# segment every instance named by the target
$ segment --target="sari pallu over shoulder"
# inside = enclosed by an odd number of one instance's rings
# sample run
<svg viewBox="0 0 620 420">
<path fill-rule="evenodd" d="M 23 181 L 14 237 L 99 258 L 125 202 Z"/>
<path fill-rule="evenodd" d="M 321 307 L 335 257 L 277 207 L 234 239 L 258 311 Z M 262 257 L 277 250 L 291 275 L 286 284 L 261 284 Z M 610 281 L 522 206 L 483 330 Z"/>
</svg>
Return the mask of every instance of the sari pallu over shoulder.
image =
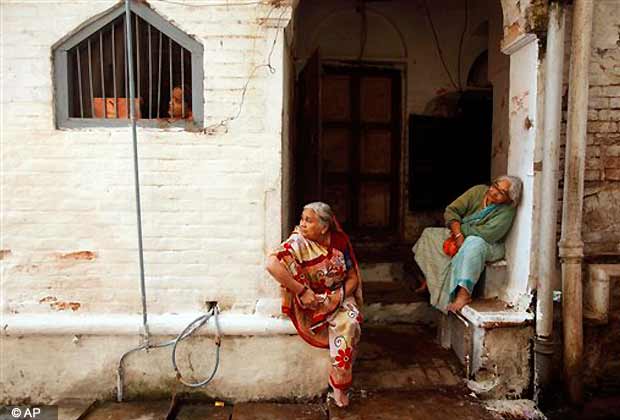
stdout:
<svg viewBox="0 0 620 420">
<path fill-rule="evenodd" d="M 330 317 L 338 310 L 344 299 L 344 286 L 348 270 L 355 270 L 359 280 L 355 295 L 356 302 L 361 308 L 362 300 L 361 278 L 359 274 L 359 268 L 349 238 L 337 225 L 338 229 L 331 232 L 330 246 L 326 247 L 303 237 L 298 228 L 294 230 L 290 237 L 272 252 L 296 280 L 324 298 L 324 303 L 316 310 L 305 309 L 296 294 L 283 287 L 281 288 L 282 302 L 282 312 L 290 318 L 299 334 L 304 340 L 315 347 L 328 348 L 328 334 L 327 327 Z"/>
</svg>

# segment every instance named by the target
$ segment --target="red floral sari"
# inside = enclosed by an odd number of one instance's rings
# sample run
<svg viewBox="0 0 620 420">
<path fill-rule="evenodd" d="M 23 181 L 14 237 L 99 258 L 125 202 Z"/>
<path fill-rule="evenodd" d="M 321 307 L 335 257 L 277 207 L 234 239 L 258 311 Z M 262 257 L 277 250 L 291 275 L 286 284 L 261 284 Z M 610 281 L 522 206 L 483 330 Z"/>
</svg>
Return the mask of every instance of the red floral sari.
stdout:
<svg viewBox="0 0 620 420">
<path fill-rule="evenodd" d="M 298 282 L 307 286 L 314 291 L 322 302 L 318 309 L 312 310 L 303 306 L 296 294 L 282 287 L 282 311 L 289 316 L 301 337 L 312 346 L 323 348 L 329 348 L 331 360 L 330 379 L 331 385 L 338 388 L 345 389 L 351 385 L 352 377 L 352 367 L 361 333 L 360 324 L 362 319 L 359 309 L 362 305 L 362 283 L 358 265 L 349 238 L 336 223 L 337 229 L 331 232 L 329 247 L 325 247 L 318 243 L 304 238 L 299 229 L 295 229 L 289 238 L 278 247 L 273 253 Z M 358 286 L 353 296 L 345 297 L 344 284 L 351 269 L 358 276 Z"/>
</svg>

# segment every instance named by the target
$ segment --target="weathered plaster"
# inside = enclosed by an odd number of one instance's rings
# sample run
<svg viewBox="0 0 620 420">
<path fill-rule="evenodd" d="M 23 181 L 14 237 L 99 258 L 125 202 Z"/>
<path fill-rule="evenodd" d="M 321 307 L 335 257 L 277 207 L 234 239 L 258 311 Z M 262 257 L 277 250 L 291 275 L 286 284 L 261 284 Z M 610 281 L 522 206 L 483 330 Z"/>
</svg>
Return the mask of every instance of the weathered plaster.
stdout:
<svg viewBox="0 0 620 420">
<path fill-rule="evenodd" d="M 3 361 L 0 400 L 1 404 L 26 403 L 51 403 L 63 398 L 98 399 L 114 399 L 116 395 L 116 371 L 121 353 L 139 345 L 139 337 L 117 336 L 44 336 L 2 337 L 4 354 L 21 355 Z M 195 391 L 203 396 L 231 401 L 242 401 L 279 398 L 293 399 L 304 398 L 322 393 L 327 384 L 327 378 L 314 372 L 326 372 L 329 361 L 326 351 L 310 347 L 297 336 L 231 337 L 222 339 L 220 366 L 214 379 L 208 386 Z M 138 352 L 126 357 L 124 365 L 125 379 L 124 396 L 128 399 L 169 399 L 175 388 L 176 378 L 170 361 L 171 347 Z M 177 357 L 179 368 L 187 380 L 201 381 L 211 373 L 215 359 L 213 339 L 206 337 L 192 337 L 178 347 Z M 153 342 L 171 340 L 170 336 L 153 336 Z"/>
</svg>

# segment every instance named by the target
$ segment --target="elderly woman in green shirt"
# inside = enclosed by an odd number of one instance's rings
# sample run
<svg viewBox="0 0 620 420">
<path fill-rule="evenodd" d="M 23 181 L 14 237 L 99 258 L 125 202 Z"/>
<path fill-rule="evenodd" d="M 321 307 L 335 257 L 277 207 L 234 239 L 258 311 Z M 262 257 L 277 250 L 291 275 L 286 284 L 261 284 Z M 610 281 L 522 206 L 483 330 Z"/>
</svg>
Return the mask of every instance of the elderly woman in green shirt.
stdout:
<svg viewBox="0 0 620 420">
<path fill-rule="evenodd" d="M 426 277 L 418 291 L 429 289 L 431 304 L 443 312 L 456 312 L 470 302 L 473 289 L 485 267 L 485 263 L 503 258 L 505 249 L 503 242 L 512 225 L 520 198 L 523 183 L 517 177 L 505 175 L 498 178 L 489 186 L 479 185 L 472 187 L 448 206 L 444 212 L 445 228 L 426 228 L 413 248 L 415 260 Z M 458 252 L 451 258 L 443 252 L 443 242 L 451 236 L 455 240 Z"/>
</svg>

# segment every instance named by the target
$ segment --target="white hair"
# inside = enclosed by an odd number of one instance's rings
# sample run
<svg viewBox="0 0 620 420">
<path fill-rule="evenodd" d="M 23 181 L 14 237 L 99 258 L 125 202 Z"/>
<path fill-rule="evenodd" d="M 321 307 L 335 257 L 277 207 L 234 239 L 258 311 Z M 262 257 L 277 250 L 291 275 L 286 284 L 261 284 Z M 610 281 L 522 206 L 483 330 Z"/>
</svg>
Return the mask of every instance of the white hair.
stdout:
<svg viewBox="0 0 620 420">
<path fill-rule="evenodd" d="M 520 201 L 523 185 L 521 179 L 515 176 L 507 175 L 503 175 L 496 178 L 493 182 L 507 181 L 511 184 L 508 190 L 508 195 L 511 201 L 512 207 L 517 207 Z"/>
<path fill-rule="evenodd" d="M 333 220 L 334 214 L 330 206 L 323 202 L 313 202 L 305 205 L 303 210 L 309 209 L 315 212 L 319 220 L 319 223 L 324 226 L 331 230 L 333 226 Z"/>
</svg>

